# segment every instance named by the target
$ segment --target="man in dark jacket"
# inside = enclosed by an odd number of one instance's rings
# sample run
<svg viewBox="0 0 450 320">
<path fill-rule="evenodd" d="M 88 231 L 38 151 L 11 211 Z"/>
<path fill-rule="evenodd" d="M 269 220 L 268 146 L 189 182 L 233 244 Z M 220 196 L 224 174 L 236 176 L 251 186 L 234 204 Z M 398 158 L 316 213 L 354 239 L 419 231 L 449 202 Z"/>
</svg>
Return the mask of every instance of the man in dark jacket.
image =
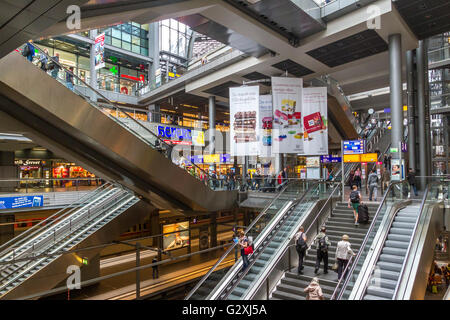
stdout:
<svg viewBox="0 0 450 320">
<path fill-rule="evenodd" d="M 409 168 L 409 172 L 407 177 L 408 183 L 409 183 L 411 187 L 411 191 L 414 190 L 414 193 L 417 198 L 418 194 L 416 186 L 415 175 L 415 174 L 412 168 Z"/>
<path fill-rule="evenodd" d="M 154 265 L 153 267 L 152 265 L 152 270 L 153 272 L 152 277 L 153 279 L 157 279 L 159 278 L 158 265 Z M 152 260 L 152 264 L 157 263 L 158 261 L 156 257 L 155 256 Z"/>
<path fill-rule="evenodd" d="M 328 274 L 328 247 L 331 246 L 331 242 L 329 240 L 327 235 L 326 234 L 326 228 L 322 226 L 321 230 L 314 240 L 314 243 L 318 244 L 317 245 L 317 253 L 314 274 L 318 274 L 320 266 L 320 263 L 323 259 L 324 265 L 324 274 Z"/>
</svg>

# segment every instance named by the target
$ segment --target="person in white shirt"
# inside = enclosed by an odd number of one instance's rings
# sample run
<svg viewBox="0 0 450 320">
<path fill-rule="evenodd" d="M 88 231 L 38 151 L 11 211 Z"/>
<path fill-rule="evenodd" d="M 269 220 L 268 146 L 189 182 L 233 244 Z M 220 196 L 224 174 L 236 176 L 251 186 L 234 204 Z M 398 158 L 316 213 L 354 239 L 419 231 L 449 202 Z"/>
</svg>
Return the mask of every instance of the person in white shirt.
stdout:
<svg viewBox="0 0 450 320">
<path fill-rule="evenodd" d="M 338 280 L 341 279 L 342 274 L 347 265 L 349 260 L 352 255 L 354 256 L 356 255 L 351 248 L 351 246 L 349 242 L 349 236 L 344 234 L 342 237 L 342 240 L 338 242 L 336 250 L 336 258 L 338 265 Z M 346 272 L 347 273 L 348 269 Z"/>
</svg>

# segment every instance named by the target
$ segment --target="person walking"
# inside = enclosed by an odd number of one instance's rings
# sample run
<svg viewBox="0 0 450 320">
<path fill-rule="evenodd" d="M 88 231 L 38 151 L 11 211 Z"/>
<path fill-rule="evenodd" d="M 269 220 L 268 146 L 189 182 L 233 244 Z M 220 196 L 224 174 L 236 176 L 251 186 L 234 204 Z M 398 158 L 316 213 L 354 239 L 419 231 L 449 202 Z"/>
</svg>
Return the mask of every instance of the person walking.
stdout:
<svg viewBox="0 0 450 320">
<path fill-rule="evenodd" d="M 353 170 L 351 170 L 349 174 L 349 186 L 351 190 L 352 188 L 354 183 L 354 179 L 355 171 Z"/>
<path fill-rule="evenodd" d="M 70 73 L 68 72 L 66 72 L 66 84 L 67 88 L 71 90 L 72 92 L 74 89 L 74 78 L 73 74 L 74 68 L 72 67 L 69 68 Z"/>
<path fill-rule="evenodd" d="M 282 179 L 283 181 L 282 180 L 283 183 L 287 182 L 288 178 L 287 168 L 284 168 L 282 172 Z"/>
<path fill-rule="evenodd" d="M 42 71 L 47 72 L 48 54 L 48 50 L 46 49 L 44 49 L 44 53 L 41 53 L 39 59 L 40 65 L 41 63 L 40 67 Z"/>
<path fill-rule="evenodd" d="M 355 254 L 351 248 L 348 235 L 344 234 L 342 237 L 342 240 L 338 242 L 336 250 L 336 256 L 338 267 L 337 271 L 338 273 L 338 281 L 340 280 L 346 267 L 351 256 L 351 255 L 355 256 Z M 344 279 L 345 278 L 348 271 L 349 270 L 346 270 L 346 274 L 344 275 Z"/>
<path fill-rule="evenodd" d="M 328 248 L 331 244 L 326 233 L 326 228 L 322 226 L 321 230 L 314 240 L 314 243 L 317 243 L 317 254 L 314 273 L 318 274 L 320 266 L 321 261 L 323 260 L 324 266 L 324 274 L 328 274 Z"/>
<path fill-rule="evenodd" d="M 298 274 L 303 274 L 303 270 L 304 268 L 303 263 L 307 248 L 307 238 L 304 232 L 304 228 L 305 227 L 301 226 L 298 231 L 295 235 L 294 237 L 296 245 L 296 252 L 297 250 L 299 260 L 298 265 Z"/>
<path fill-rule="evenodd" d="M 33 62 L 33 59 L 35 55 L 35 49 L 32 40 L 29 40 L 26 44 L 23 50 L 24 50 L 24 55 L 27 59 L 28 61 Z"/>
<path fill-rule="evenodd" d="M 382 178 L 382 190 L 383 194 L 389 187 L 390 179 L 390 172 L 386 167 L 383 171 Z"/>
<path fill-rule="evenodd" d="M 362 178 L 361 175 L 361 171 L 359 167 L 358 167 L 356 171 L 355 172 L 353 179 L 354 181 L 354 185 L 355 183 L 360 190 L 361 188 L 361 182 Z"/>
<path fill-rule="evenodd" d="M 356 185 L 353 185 L 352 190 L 349 196 L 348 204 L 348 208 L 353 208 L 353 212 L 355 221 L 355 226 L 359 225 L 358 224 L 358 211 L 359 205 L 361 201 L 361 195 Z"/>
<path fill-rule="evenodd" d="M 306 299 L 309 300 L 324 300 L 323 293 L 321 288 L 319 284 L 319 279 L 316 277 L 314 277 L 310 283 L 307 288 L 304 289 L 304 292 L 308 293 Z"/>
<path fill-rule="evenodd" d="M 58 66 L 59 60 L 59 53 L 56 53 L 54 57 L 52 57 L 51 66 L 51 76 L 55 79 L 57 79 L 60 68 L 59 64 Z"/>
<path fill-rule="evenodd" d="M 372 169 L 368 177 L 367 183 L 369 187 L 369 201 L 372 201 L 372 196 L 374 196 L 374 201 L 377 201 L 377 196 L 378 180 L 378 176 L 375 170 L 376 169 Z"/>
<path fill-rule="evenodd" d="M 153 265 L 152 268 L 153 273 L 152 276 L 153 279 L 157 279 L 159 278 L 158 265 Z M 152 264 L 157 263 L 158 261 L 156 257 L 155 256 L 152 260 Z"/>
<path fill-rule="evenodd" d="M 243 260 L 243 269 L 241 270 L 245 270 L 249 264 L 248 256 L 245 253 L 245 249 L 249 244 L 248 238 L 246 237 L 244 232 L 241 229 L 239 232 L 239 243 L 241 250 L 241 256 Z"/>
<path fill-rule="evenodd" d="M 409 170 L 407 178 L 409 184 L 412 192 L 413 190 L 415 195 L 417 198 L 418 194 L 416 186 L 416 181 L 415 174 L 412 168 L 409 168 Z"/>
</svg>

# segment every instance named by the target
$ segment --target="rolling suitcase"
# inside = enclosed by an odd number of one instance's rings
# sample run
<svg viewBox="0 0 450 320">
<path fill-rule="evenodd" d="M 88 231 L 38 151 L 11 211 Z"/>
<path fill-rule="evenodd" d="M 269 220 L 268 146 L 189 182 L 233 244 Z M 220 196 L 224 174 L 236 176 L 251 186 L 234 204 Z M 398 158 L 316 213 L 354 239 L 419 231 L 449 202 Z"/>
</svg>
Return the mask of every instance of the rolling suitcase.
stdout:
<svg viewBox="0 0 450 320">
<path fill-rule="evenodd" d="M 365 224 L 369 223 L 369 214 L 367 205 L 363 204 L 360 204 L 358 208 L 358 223 L 361 223 Z"/>
</svg>

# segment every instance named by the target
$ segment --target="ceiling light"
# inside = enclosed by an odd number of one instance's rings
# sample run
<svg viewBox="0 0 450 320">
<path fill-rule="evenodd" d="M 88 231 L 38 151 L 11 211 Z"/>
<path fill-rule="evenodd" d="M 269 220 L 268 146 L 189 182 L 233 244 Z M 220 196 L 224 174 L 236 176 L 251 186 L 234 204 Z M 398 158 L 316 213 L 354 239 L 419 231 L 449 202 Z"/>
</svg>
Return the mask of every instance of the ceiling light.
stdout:
<svg viewBox="0 0 450 320">
<path fill-rule="evenodd" d="M 261 1 L 262 0 L 246 0 L 247 2 L 251 4 L 255 4 Z"/>
</svg>

